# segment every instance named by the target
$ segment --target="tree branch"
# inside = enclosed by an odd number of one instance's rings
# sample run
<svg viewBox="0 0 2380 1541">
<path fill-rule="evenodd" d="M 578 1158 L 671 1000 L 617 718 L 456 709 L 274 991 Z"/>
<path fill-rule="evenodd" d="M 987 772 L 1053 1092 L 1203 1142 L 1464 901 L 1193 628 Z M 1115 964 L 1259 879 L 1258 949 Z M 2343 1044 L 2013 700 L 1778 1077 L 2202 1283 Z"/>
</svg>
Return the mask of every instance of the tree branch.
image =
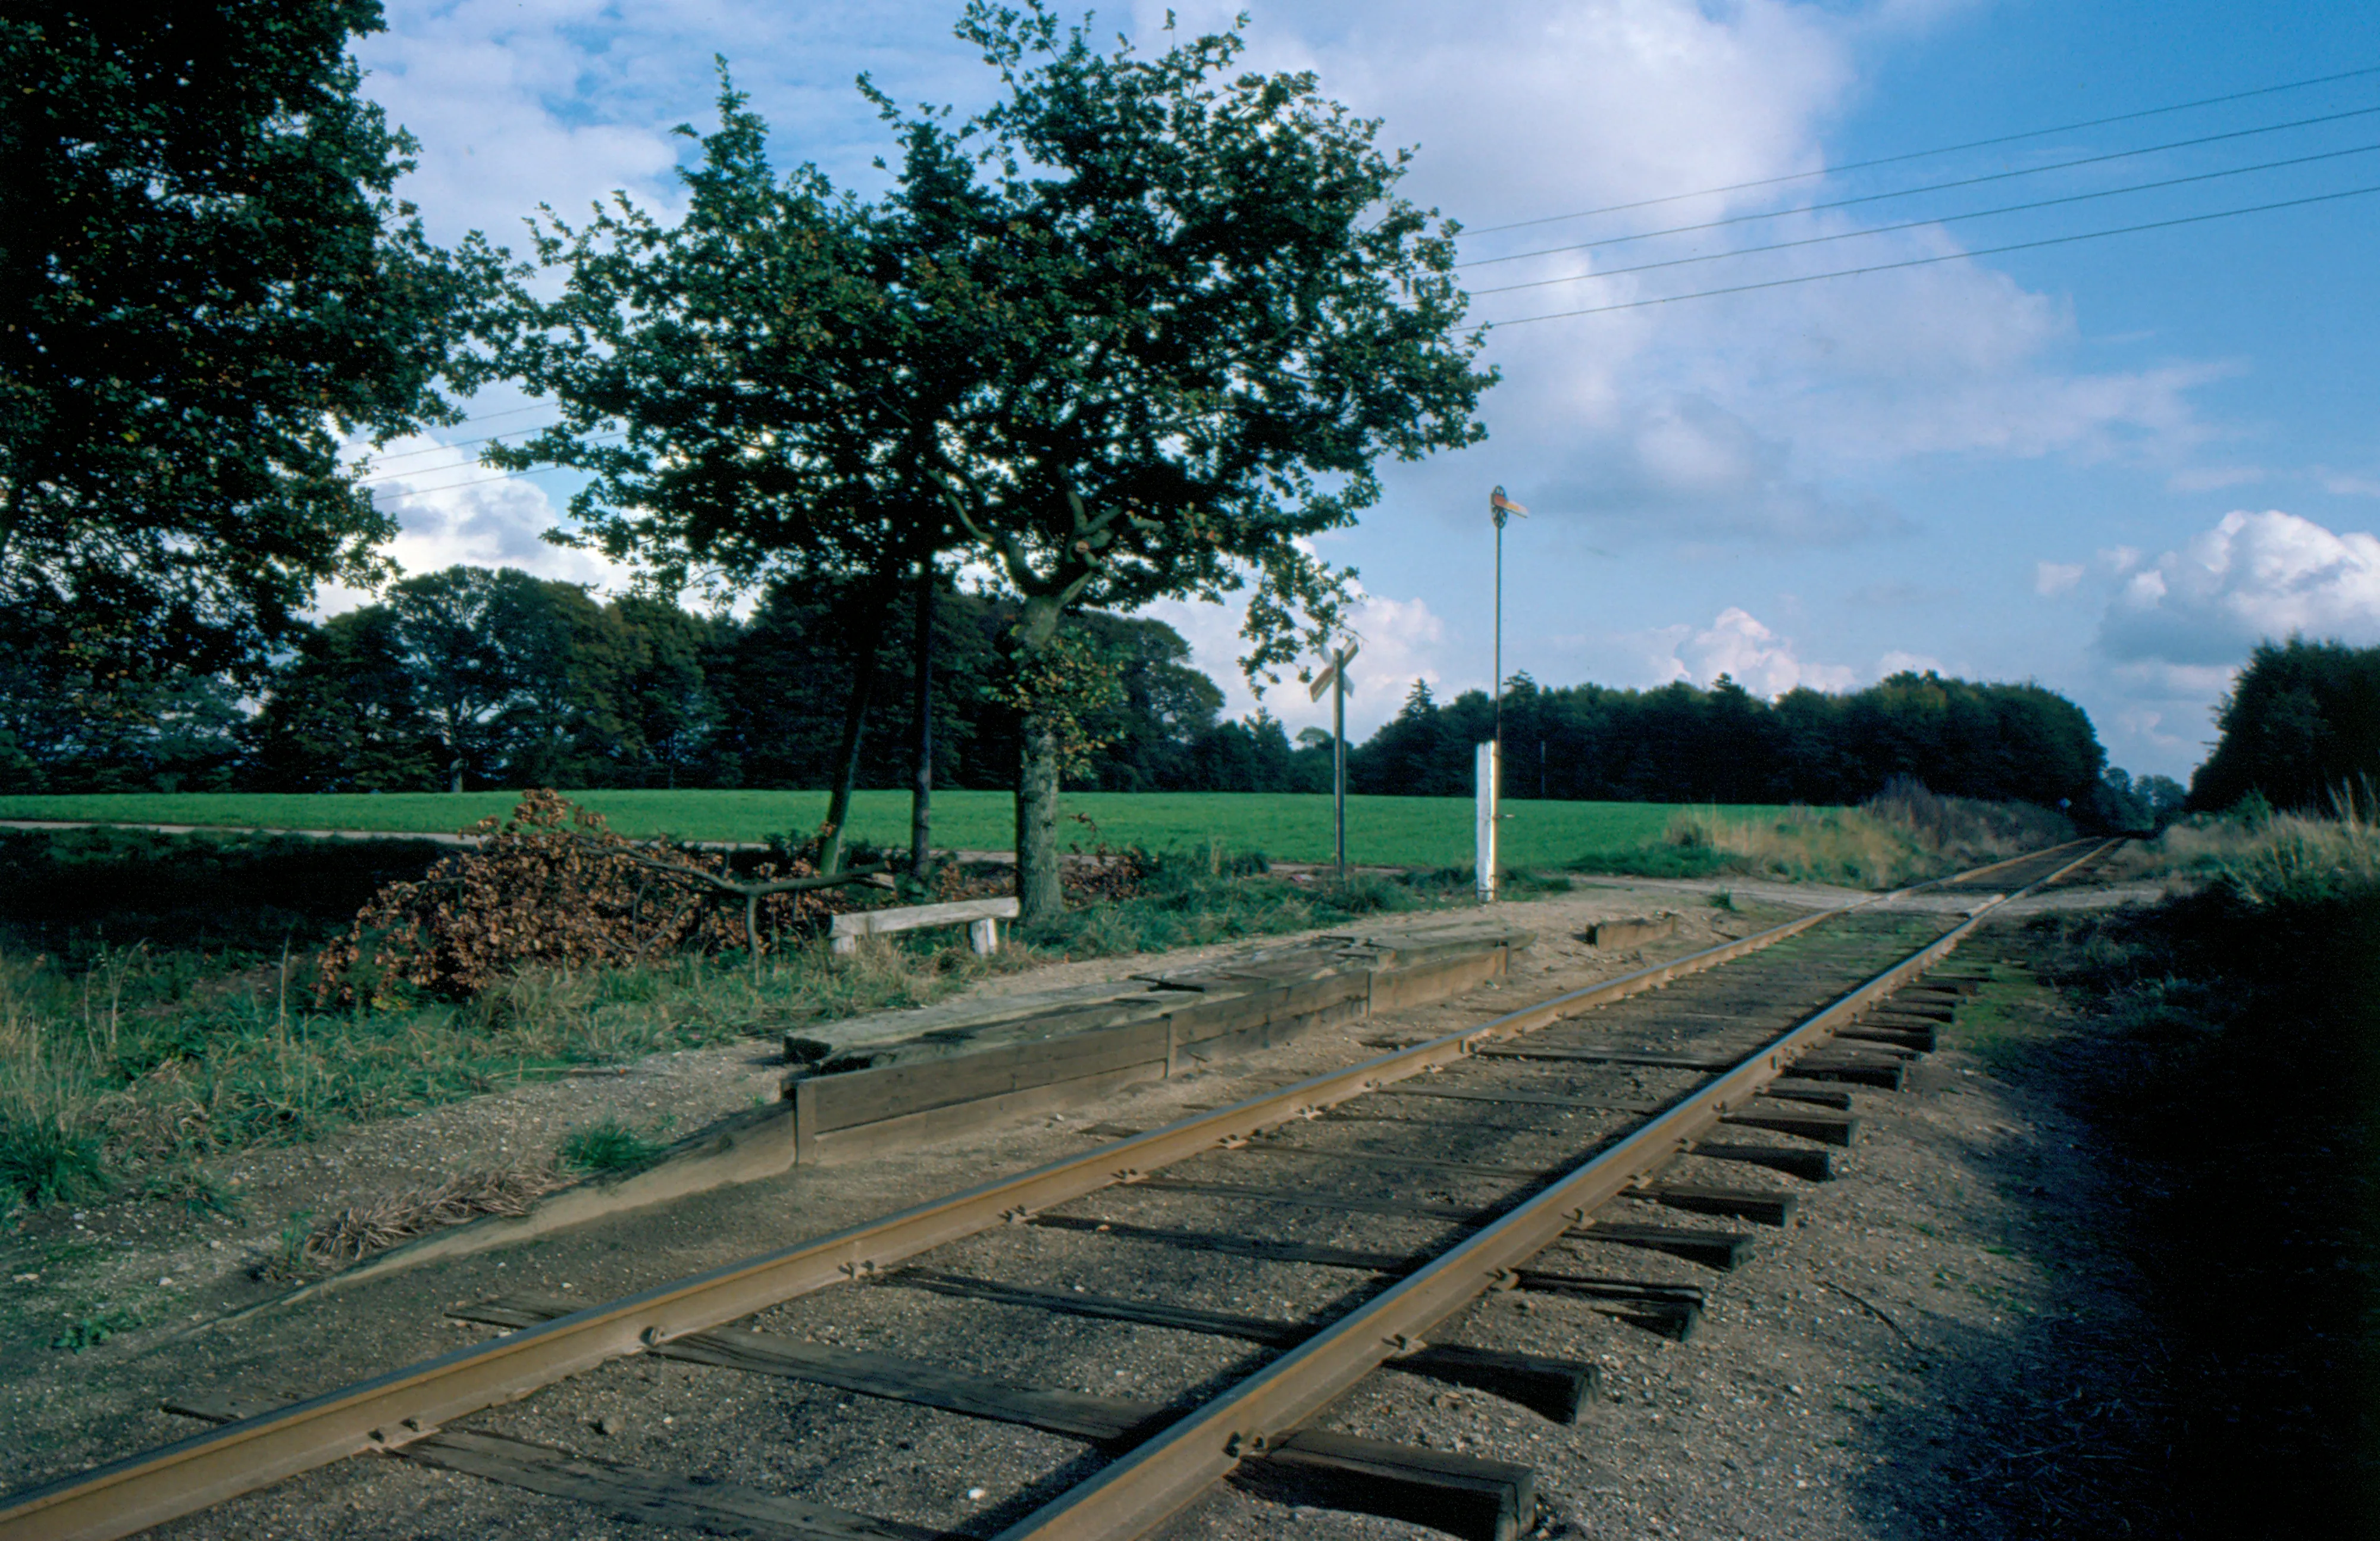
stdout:
<svg viewBox="0 0 2380 1541">
<path fill-rule="evenodd" d="M 688 879 L 722 893 L 751 899 L 868 881 L 890 870 L 890 863 L 880 863 L 833 873 L 803 877 L 747 881 L 724 877 L 689 865 L 665 861 L 641 854 L 631 847 L 601 845 L 591 842 L 581 842 L 586 848 L 598 854 L 618 855 L 639 867 L 675 877 Z"/>
</svg>

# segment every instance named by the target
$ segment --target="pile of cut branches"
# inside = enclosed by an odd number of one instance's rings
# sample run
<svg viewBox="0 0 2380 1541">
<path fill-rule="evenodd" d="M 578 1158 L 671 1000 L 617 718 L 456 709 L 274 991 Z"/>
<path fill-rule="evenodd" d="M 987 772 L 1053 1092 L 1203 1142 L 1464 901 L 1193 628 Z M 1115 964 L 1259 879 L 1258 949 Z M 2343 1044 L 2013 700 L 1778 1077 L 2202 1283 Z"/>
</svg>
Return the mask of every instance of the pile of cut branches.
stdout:
<svg viewBox="0 0 2380 1541">
<path fill-rule="evenodd" d="M 610 830 L 603 818 L 548 789 L 528 792 L 508 819 L 485 819 L 467 832 L 481 839 L 480 848 L 441 859 L 421 880 L 389 883 L 360 911 L 346 936 L 322 953 L 317 985 L 318 1004 L 382 1004 L 419 990 L 453 996 L 475 992 L 525 965 L 571 969 L 632 965 L 674 953 L 745 950 L 757 959 L 770 937 L 814 927 L 819 917 L 845 906 L 828 891 L 873 877 L 872 868 L 820 876 L 808 858 L 797 855 L 765 862 L 748 875 L 732 873 L 725 855 L 671 843 L 634 843 Z"/>
</svg>

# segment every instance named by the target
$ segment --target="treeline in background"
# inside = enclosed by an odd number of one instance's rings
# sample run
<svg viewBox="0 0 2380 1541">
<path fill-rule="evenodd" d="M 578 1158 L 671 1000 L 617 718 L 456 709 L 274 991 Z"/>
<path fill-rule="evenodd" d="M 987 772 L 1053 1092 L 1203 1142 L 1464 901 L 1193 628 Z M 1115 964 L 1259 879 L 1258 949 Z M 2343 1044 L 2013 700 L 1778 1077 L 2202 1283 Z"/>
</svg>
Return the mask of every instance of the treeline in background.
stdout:
<svg viewBox="0 0 2380 1541">
<path fill-rule="evenodd" d="M 2270 808 L 2380 817 L 2380 649 L 2294 638 L 2260 644 L 2217 712 L 2220 739 L 2192 779 L 2189 801 L 2193 808 L 2218 812 L 2257 799 Z"/>
<path fill-rule="evenodd" d="M 193 673 L 136 677 L 67 637 L 0 637 L 0 791 L 372 791 L 539 786 L 814 788 L 831 783 L 854 678 L 875 670 L 857 784 L 907 786 L 914 772 L 911 679 L 915 591 L 900 593 L 884 625 L 862 625 L 882 590 L 781 584 L 741 618 L 633 596 L 600 601 L 579 586 L 509 570 L 459 566 L 399 581 L 377 602 L 322 622 L 254 679 Z M 2037 804 L 2114 827 L 2143 827 L 2182 800 L 2175 783 L 2110 770 L 2087 715 L 2046 688 L 1903 673 L 1849 695 L 1794 690 L 1771 704 L 1723 677 L 1709 688 L 1546 687 L 1516 675 L 1505 698 L 1506 795 L 1516 799 L 1851 804 L 1906 777 L 1948 795 Z M 1089 613 L 1076 621 L 1079 641 L 1115 688 L 1085 710 L 1075 790 L 1326 792 L 1331 780 L 1329 738 L 1312 728 L 1292 739 L 1276 718 L 1224 719 L 1222 691 L 1189 663 L 1189 645 L 1163 622 Z M 1000 641 L 1015 616 L 1009 601 L 946 585 L 933 605 L 933 774 L 941 786 L 1002 789 L 1014 784 L 1018 724 Z M 1350 754 L 1352 790 L 1377 795 L 1469 795 L 1475 746 L 1493 733 L 1493 703 L 1475 689 L 1441 704 L 1416 681 L 1397 715 Z M 871 661 L 853 640 L 880 638 Z"/>
</svg>

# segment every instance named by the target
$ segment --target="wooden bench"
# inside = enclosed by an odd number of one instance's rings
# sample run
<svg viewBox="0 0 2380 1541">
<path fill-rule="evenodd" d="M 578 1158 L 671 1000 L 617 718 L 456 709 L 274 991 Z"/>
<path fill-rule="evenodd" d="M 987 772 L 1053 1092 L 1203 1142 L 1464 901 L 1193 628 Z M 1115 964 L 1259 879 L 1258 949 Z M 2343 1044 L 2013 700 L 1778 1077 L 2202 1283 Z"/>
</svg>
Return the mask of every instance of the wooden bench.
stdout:
<svg viewBox="0 0 2380 1541">
<path fill-rule="evenodd" d="M 854 952 L 861 936 L 880 935 L 945 925 L 965 924 L 968 928 L 970 945 L 976 953 L 988 955 L 999 950 L 997 922 L 1005 919 L 1013 920 L 1019 913 L 1019 900 L 1013 896 L 847 913 L 835 916 L 831 933 L 832 952 L 840 955 Z"/>
</svg>

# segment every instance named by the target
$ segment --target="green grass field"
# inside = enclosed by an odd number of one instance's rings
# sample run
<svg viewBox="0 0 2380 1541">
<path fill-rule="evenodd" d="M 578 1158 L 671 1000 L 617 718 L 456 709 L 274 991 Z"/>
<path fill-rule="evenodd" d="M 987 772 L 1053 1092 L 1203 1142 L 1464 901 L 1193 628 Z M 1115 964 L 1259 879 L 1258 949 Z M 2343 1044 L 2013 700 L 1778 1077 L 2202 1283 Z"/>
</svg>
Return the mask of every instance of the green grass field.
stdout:
<svg viewBox="0 0 2380 1541">
<path fill-rule="evenodd" d="M 320 795 L 161 794 L 0 796 L 0 819 L 42 819 L 427 833 L 456 831 L 483 817 L 508 813 L 516 794 L 486 792 L 461 794 Z M 1332 855 L 1331 801 L 1324 795 L 1086 793 L 1067 795 L 1062 809 L 1088 816 L 1099 828 L 1062 824 L 1061 844 L 1137 844 L 1153 851 L 1187 850 L 1206 843 L 1287 861 L 1328 861 Z M 747 791 L 597 791 L 572 795 L 627 835 L 747 842 L 815 828 L 827 805 L 824 793 Z M 1508 804 L 1502 858 L 1511 867 L 1557 866 L 1597 854 L 1634 850 L 1658 843 L 1677 810 L 1670 805 L 1517 801 Z M 1367 865 L 1451 868 L 1473 858 L 1473 803 L 1467 798 L 1350 797 L 1347 820 L 1351 861 Z M 949 791 L 934 797 L 936 844 L 965 849 L 1006 849 L 1013 842 L 1013 797 L 1005 792 Z M 908 794 L 882 790 L 857 794 L 853 833 L 861 840 L 906 845 Z M 1752 819 L 1778 811 L 1758 806 L 1719 808 L 1725 817 Z"/>
</svg>

